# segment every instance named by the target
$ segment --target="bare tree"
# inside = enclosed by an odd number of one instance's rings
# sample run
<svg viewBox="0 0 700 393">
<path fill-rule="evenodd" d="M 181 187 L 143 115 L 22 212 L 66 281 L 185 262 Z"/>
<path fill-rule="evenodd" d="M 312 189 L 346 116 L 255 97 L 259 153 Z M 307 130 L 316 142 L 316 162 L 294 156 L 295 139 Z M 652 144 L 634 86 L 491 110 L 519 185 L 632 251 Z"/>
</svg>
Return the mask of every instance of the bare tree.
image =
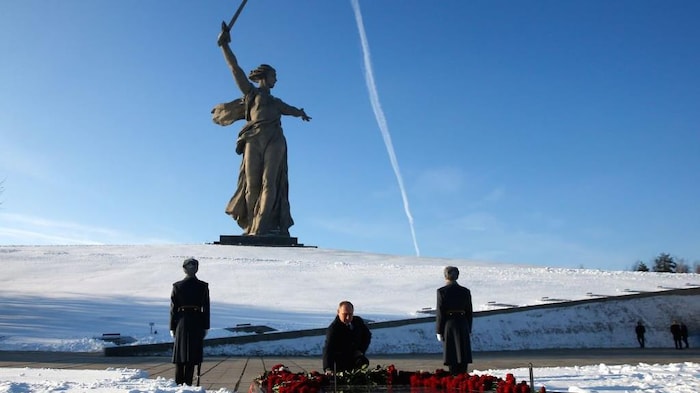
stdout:
<svg viewBox="0 0 700 393">
<path fill-rule="evenodd" d="M 676 268 L 675 272 L 678 273 L 690 273 L 691 271 L 691 267 L 689 263 L 683 258 L 678 258 L 676 262 Z"/>
</svg>

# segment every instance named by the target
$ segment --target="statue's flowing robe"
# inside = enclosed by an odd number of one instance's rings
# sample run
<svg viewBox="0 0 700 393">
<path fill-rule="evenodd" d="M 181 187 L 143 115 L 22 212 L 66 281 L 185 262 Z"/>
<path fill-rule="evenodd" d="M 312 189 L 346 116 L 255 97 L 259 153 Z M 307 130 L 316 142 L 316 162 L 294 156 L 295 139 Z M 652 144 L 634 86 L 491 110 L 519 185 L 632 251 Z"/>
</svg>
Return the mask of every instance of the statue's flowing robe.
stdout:
<svg viewBox="0 0 700 393">
<path fill-rule="evenodd" d="M 246 119 L 247 123 L 239 133 L 236 146 L 236 153 L 243 154 L 236 191 L 225 209 L 226 213 L 232 216 L 243 230 L 245 235 L 274 235 L 289 236 L 289 229 L 293 224 L 288 197 L 288 180 L 287 147 L 280 120 L 282 115 L 294 113 L 297 109 L 288 105 L 281 100 L 268 94 L 260 97 L 260 91 L 253 87 L 246 96 L 228 103 L 217 105 L 212 111 L 214 122 L 221 125 L 228 125 L 240 119 Z M 267 119 L 256 121 L 250 121 L 250 111 L 255 110 L 254 105 L 259 105 L 261 100 L 266 107 L 266 112 L 273 108 L 274 115 Z"/>
</svg>

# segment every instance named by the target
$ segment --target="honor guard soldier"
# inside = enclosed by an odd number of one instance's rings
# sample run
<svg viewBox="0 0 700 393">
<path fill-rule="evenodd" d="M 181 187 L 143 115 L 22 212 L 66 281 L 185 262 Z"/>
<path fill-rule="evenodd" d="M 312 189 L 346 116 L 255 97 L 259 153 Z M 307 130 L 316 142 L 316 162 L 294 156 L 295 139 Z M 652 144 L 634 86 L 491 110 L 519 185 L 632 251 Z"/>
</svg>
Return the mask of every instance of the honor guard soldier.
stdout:
<svg viewBox="0 0 700 393">
<path fill-rule="evenodd" d="M 203 357 L 204 339 L 210 327 L 210 301 L 208 283 L 200 280 L 196 277 L 199 263 L 195 258 L 188 258 L 183 263 L 183 269 L 186 275 L 184 279 L 173 284 L 171 296 L 170 321 L 170 334 L 174 338 L 173 363 L 177 365 L 175 378 L 178 385 L 183 384 L 192 385 L 195 365 L 201 368 Z M 197 383 L 199 386 L 199 371 Z"/>
<path fill-rule="evenodd" d="M 447 284 L 437 290 L 436 321 L 436 331 L 438 340 L 443 343 L 443 363 L 448 366 L 452 375 L 467 373 L 468 364 L 472 362 L 471 342 L 470 335 L 472 331 L 473 313 L 471 294 L 469 289 L 458 284 L 459 271 L 457 267 L 447 266 L 444 270 L 444 277 Z"/>
</svg>

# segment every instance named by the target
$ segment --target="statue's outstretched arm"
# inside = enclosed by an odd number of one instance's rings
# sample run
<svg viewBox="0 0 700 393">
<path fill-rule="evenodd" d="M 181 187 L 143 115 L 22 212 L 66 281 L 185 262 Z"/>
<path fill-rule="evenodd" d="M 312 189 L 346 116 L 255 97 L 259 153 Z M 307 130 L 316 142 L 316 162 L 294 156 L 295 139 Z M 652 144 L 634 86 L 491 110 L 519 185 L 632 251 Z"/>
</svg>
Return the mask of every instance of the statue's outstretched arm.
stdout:
<svg viewBox="0 0 700 393">
<path fill-rule="evenodd" d="M 310 121 L 311 117 L 306 114 L 303 108 L 297 108 L 285 103 L 281 100 L 279 100 L 281 108 L 281 113 L 284 115 L 288 115 L 292 116 L 299 117 L 304 121 Z"/>
<path fill-rule="evenodd" d="M 252 86 L 245 73 L 239 65 L 236 57 L 232 51 L 229 44 L 231 42 L 229 31 L 223 28 L 218 38 L 218 44 L 221 48 L 225 59 L 232 72 L 235 81 L 242 93 L 245 95 L 251 90 Z"/>
</svg>

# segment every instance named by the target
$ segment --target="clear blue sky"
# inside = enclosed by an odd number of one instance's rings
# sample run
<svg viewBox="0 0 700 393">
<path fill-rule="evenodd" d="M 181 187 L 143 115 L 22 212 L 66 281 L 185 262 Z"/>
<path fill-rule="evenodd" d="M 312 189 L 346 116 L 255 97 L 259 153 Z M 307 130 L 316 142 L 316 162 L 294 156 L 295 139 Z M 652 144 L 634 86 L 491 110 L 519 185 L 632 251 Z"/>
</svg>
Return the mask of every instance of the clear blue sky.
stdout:
<svg viewBox="0 0 700 393">
<path fill-rule="evenodd" d="M 662 251 L 691 262 L 700 260 L 700 23 L 700 1 L 466 1 L 360 0 L 377 92 L 399 166 L 421 255 L 558 266 L 627 270 L 636 260 L 650 261 Z M 202 243 L 242 232 L 223 210 L 235 188 L 240 157 L 233 152 L 240 123 L 221 128 L 210 120 L 211 107 L 240 96 L 216 43 L 221 20 L 229 21 L 239 2 L 26 0 L 0 2 L 0 179 L 4 179 L 0 210 L 0 244 L 69 244 Z M 328 248 L 406 255 L 416 254 L 401 191 L 371 104 L 365 78 L 362 46 L 350 0 L 249 1 L 232 32 L 232 47 L 245 71 L 265 62 L 277 68 L 279 80 L 272 93 L 314 117 L 310 124 L 289 116 L 282 120 L 289 147 L 290 202 L 295 223 L 290 232 L 302 243 Z"/>
</svg>

